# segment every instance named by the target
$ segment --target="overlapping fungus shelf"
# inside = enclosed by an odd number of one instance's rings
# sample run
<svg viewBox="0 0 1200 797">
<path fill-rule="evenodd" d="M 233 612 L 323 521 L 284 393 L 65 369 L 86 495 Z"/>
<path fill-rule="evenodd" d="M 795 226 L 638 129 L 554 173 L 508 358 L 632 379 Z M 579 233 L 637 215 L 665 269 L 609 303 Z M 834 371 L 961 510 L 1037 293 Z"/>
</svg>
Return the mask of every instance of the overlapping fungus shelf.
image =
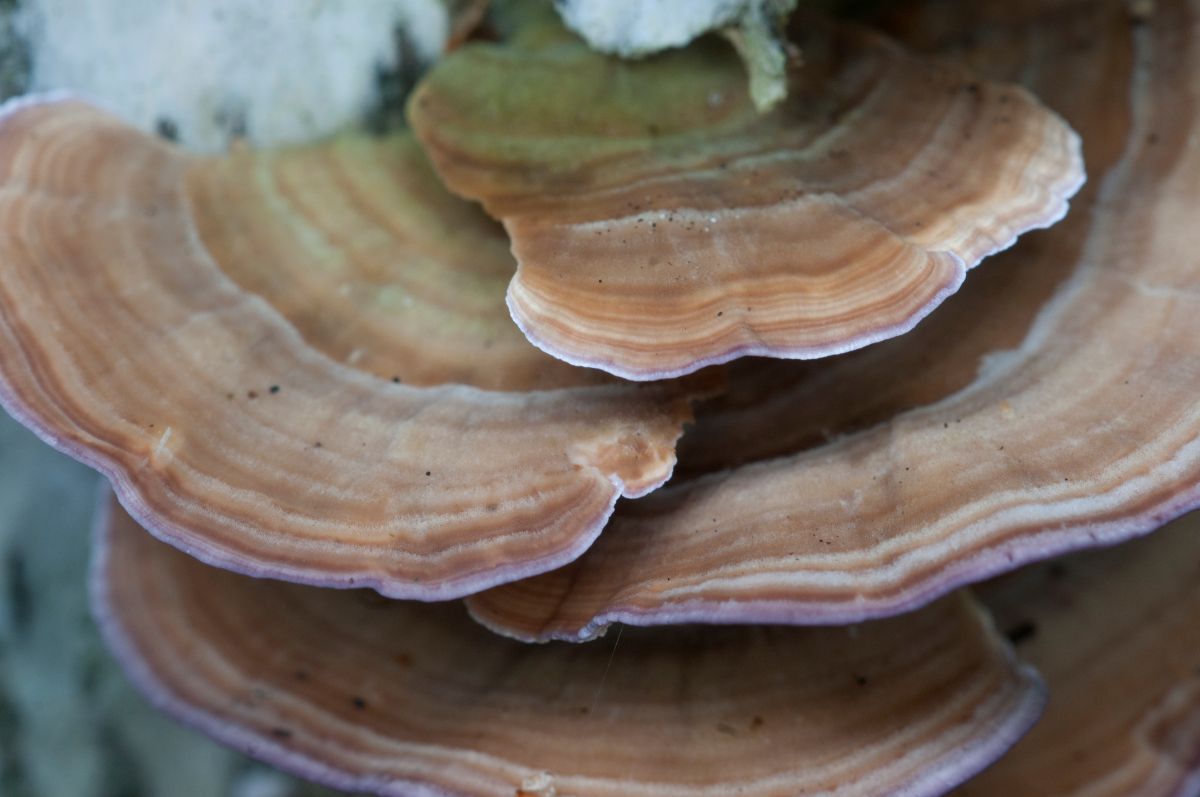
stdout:
<svg viewBox="0 0 1200 797">
<path fill-rule="evenodd" d="M 522 23 L 507 43 L 467 45 L 437 65 L 415 91 L 408 110 L 415 130 L 450 189 L 481 203 L 506 226 L 519 267 L 507 294 L 513 317 L 534 344 L 565 360 L 634 379 L 663 378 L 747 354 L 806 359 L 842 352 L 905 332 L 960 286 L 966 270 L 1028 230 L 1058 221 L 1084 178 L 1076 136 L 1064 122 L 1018 86 L 984 81 L 968 70 L 915 56 L 875 34 L 804 18 L 795 25 L 795 44 L 804 55 L 783 105 L 761 115 L 749 99 L 744 67 L 724 42 L 706 41 L 641 62 L 621 62 L 595 53 L 565 32 L 552 17 Z"/>
<path fill-rule="evenodd" d="M 692 387 L 676 384 L 634 387 L 566 366 L 529 346 L 507 319 L 501 296 L 513 266 L 502 234 L 478 210 L 445 194 L 408 135 L 379 140 L 351 136 L 299 151 L 196 160 L 82 102 L 62 99 L 11 102 L 0 123 L 0 400 L 53 445 L 104 471 L 129 509 L 155 533 L 206 561 L 240 571 L 326 585 L 370 585 L 391 596 L 446 599 L 564 563 L 586 548 L 603 526 L 618 496 L 640 496 L 669 478 Z"/>
<path fill-rule="evenodd" d="M 1200 157 L 1191 144 L 1200 116 L 1189 90 L 1200 70 L 1196 6 L 1183 0 L 1159 4 L 1151 20 L 1132 22 L 1123 3 L 1039 12 L 974 54 L 977 66 L 1022 67 L 1032 90 L 1065 113 L 1086 138 L 1095 187 L 1079 202 L 1082 211 L 994 267 L 1008 276 L 957 297 L 921 331 L 820 368 L 782 376 L 786 364 L 749 365 L 729 377 L 735 396 L 702 410 L 688 454 L 713 473 L 668 488 L 620 513 L 594 548 L 569 568 L 470 597 L 472 611 L 489 626 L 523 638 L 592 636 L 609 623 L 744 622 L 842 623 L 909 610 L 953 588 L 1054 554 L 1142 535 L 1197 504 L 1200 479 L 1200 378 L 1190 364 L 1200 359 L 1200 315 L 1193 308 L 1200 242 L 1188 216 L 1200 201 Z M 1038 57 L 1024 61 L 1011 56 L 1034 49 Z"/>
</svg>

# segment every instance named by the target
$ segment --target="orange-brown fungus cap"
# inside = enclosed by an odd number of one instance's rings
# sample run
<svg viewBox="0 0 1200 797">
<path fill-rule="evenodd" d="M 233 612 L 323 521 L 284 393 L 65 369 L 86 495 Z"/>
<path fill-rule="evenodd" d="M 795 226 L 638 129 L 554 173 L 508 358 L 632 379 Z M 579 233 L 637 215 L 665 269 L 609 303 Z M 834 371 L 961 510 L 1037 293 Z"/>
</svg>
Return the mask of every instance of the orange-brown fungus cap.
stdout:
<svg viewBox="0 0 1200 797">
<path fill-rule="evenodd" d="M 506 318 L 501 295 L 512 267 L 501 233 L 480 212 L 444 193 L 410 139 L 348 139 L 281 155 L 236 154 L 225 160 L 193 159 L 79 101 L 13 103 L 0 117 L 0 396 L 7 408 L 53 444 L 108 474 L 126 506 L 156 534 L 207 561 L 237 570 L 322 584 L 372 586 L 389 595 L 429 599 L 454 596 L 564 563 L 578 555 L 598 533 L 618 496 L 643 494 L 669 477 L 682 424 L 690 413 L 681 387 L 604 384 L 531 348 Z"/>
<path fill-rule="evenodd" d="M 708 436 L 704 414 L 695 427 L 706 470 L 722 465 L 722 452 L 759 451 L 770 457 L 679 484 L 621 512 L 590 553 L 570 568 L 471 597 L 472 611 L 491 626 L 522 637 L 586 637 L 610 622 L 848 622 L 910 609 L 952 588 L 1065 550 L 1114 542 L 1150 531 L 1200 502 L 1200 226 L 1191 220 L 1200 204 L 1200 102 L 1192 101 L 1200 78 L 1200 1 L 1159 0 L 1149 20 L 1130 20 L 1124 3 L 1083 4 L 1073 16 L 1034 17 L 1028 26 L 1009 31 L 1024 59 L 1009 59 L 1005 47 L 993 52 L 995 63 L 1020 67 L 1045 100 L 1067 111 L 1088 140 L 1092 174 L 1104 174 L 1067 222 L 1015 247 L 1006 263 L 1011 281 L 993 281 L 988 292 L 966 290 L 930 321 L 932 334 L 885 343 L 788 383 L 774 362 L 743 405 L 718 406 L 719 433 Z M 1010 300 L 1033 305 L 993 312 Z M 732 375 L 733 385 L 744 385 L 750 370 Z"/>
<path fill-rule="evenodd" d="M 504 304 L 504 293 L 515 267 L 503 229 L 473 205 L 446 193 L 410 134 L 381 138 L 348 134 L 316 146 L 265 152 L 240 151 L 223 158 L 201 160 L 187 170 L 185 180 L 190 215 L 200 240 L 222 271 L 241 287 L 261 297 L 290 322 L 310 346 L 346 365 L 404 385 L 427 386 L 455 383 L 493 390 L 514 392 L 615 383 L 612 377 L 558 361 L 530 345 L 513 325 Z"/>
<path fill-rule="evenodd" d="M 380 600 L 370 593 L 326 590 L 241 576 L 209 567 L 143 534 L 114 504 L 111 528 L 101 532 L 93 584 L 96 614 L 127 671 L 158 705 L 232 746 L 291 771 L 348 790 L 394 795 L 669 797 L 727 794 L 761 797 L 941 794 L 995 759 L 1033 722 L 1042 704 L 1041 689 L 1032 671 L 1016 665 L 1007 646 L 965 596 L 950 598 L 916 614 L 850 629 L 738 628 L 627 629 L 610 644 L 528 646 L 498 637 L 472 623 L 458 606 Z"/>
<path fill-rule="evenodd" d="M 1190 515 L 1149 538 L 1110 550 L 1083 554 L 1031 568 L 985 586 L 980 593 L 1023 656 L 1042 672 L 1052 693 L 1047 713 L 1031 734 L 994 767 L 956 793 L 960 797 L 1006 797 L 1036 793 L 1064 797 L 1167 797 L 1196 794 L 1200 786 L 1200 578 L 1200 516 Z"/>
<path fill-rule="evenodd" d="M 877 35 L 804 21 L 803 58 L 786 102 L 769 114 L 759 115 L 748 96 L 744 69 L 730 47 L 712 39 L 640 62 L 619 61 L 593 52 L 549 20 L 528 23 L 506 45 L 476 44 L 462 48 L 433 69 L 416 91 L 408 109 L 413 126 L 450 189 L 481 202 L 506 225 L 520 267 L 508 291 L 509 310 L 533 343 L 560 358 L 634 379 L 661 378 L 748 354 L 807 359 L 834 354 L 905 332 L 959 286 L 966 270 L 1028 229 L 1057 222 L 1084 177 L 1076 135 L 1021 88 L 979 80 L 963 68 L 915 57 Z"/>
</svg>

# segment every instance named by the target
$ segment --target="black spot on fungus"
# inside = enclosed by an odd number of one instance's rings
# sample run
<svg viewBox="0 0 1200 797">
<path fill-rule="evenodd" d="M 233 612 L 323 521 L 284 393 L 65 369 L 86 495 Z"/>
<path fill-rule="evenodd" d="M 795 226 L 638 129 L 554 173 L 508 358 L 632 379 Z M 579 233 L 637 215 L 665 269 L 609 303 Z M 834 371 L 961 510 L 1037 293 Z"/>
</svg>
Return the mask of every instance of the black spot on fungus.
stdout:
<svg viewBox="0 0 1200 797">
<path fill-rule="evenodd" d="M 357 709 L 361 710 L 365 710 L 367 706 L 367 702 L 362 697 L 354 696 L 351 701 L 352 705 Z"/>
<path fill-rule="evenodd" d="M 1005 634 L 1009 641 L 1015 646 L 1031 639 L 1036 636 L 1037 628 L 1035 624 L 1031 621 L 1022 621 L 1006 631 Z"/>
<path fill-rule="evenodd" d="M 396 384 L 400 384 L 401 380 L 399 376 L 393 376 L 391 379 L 392 382 Z"/>
<path fill-rule="evenodd" d="M 431 471 L 426 471 L 425 474 L 426 477 L 431 476 Z"/>
<path fill-rule="evenodd" d="M 271 385 L 269 388 L 269 394 L 278 394 L 281 389 L 279 385 Z"/>
<path fill-rule="evenodd" d="M 858 674 L 854 674 L 853 677 L 857 685 L 861 687 L 867 685 L 868 681 L 867 677 Z"/>
</svg>

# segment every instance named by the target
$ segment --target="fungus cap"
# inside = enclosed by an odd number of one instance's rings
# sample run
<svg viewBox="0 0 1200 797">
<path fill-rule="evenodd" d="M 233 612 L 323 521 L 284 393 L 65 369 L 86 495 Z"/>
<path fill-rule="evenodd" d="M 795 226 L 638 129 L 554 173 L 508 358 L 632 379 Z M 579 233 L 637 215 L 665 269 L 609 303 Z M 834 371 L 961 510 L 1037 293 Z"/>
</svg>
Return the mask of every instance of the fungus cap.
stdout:
<svg viewBox="0 0 1200 797">
<path fill-rule="evenodd" d="M 1044 697 L 1035 674 L 1015 662 L 1008 647 L 966 596 L 957 596 L 913 615 L 851 629 L 734 628 L 628 629 L 611 644 L 527 646 L 495 636 L 470 621 L 458 606 L 388 601 L 370 593 L 330 590 L 250 578 L 206 566 L 149 537 L 112 502 L 107 527 L 98 531 L 93 587 L 94 608 L 106 637 L 132 678 L 160 707 L 230 745 L 297 774 L 343 789 L 389 795 L 580 795 L 678 797 L 738 791 L 745 795 L 935 795 L 994 761 L 1037 718 Z"/>
<path fill-rule="evenodd" d="M 622 511 L 589 554 L 569 568 L 470 597 L 472 613 L 492 628 L 524 638 L 585 638 L 614 623 L 731 622 L 843 623 L 910 610 L 955 587 L 1072 549 L 1107 544 L 1151 531 L 1200 502 L 1200 376 L 1189 364 L 1200 360 L 1200 313 L 1196 313 L 1200 228 L 1188 221 L 1200 200 L 1200 152 L 1190 143 L 1200 123 L 1200 103 L 1191 101 L 1200 71 L 1200 2 L 1160 0 L 1151 19 L 1132 26 L 1123 2 L 1079 6 L 1067 25 L 1048 25 L 1038 13 L 989 56 L 997 65 L 1021 64 L 1043 98 L 1070 110 L 1104 179 L 1078 204 L 1083 212 L 1010 254 L 1011 282 L 1001 290 L 965 294 L 943 326 L 834 365 L 828 378 L 815 368 L 811 380 L 766 379 L 749 397 L 768 396 L 768 411 L 757 413 L 752 399 L 711 441 L 736 454 L 739 446 L 766 451 L 771 457 L 676 485 Z M 1011 299 L 1035 303 L 999 317 L 1031 320 L 1022 341 L 989 317 L 992 307 Z M 848 381 L 859 397 L 847 401 L 836 386 Z M 1033 44 L 1037 58 L 1008 59 L 1012 48 L 1027 54 Z M 707 468 L 721 465 L 720 450 L 708 450 Z M 801 447 L 790 453 L 776 449 L 780 437 Z M 939 340 L 951 345 L 931 358 L 929 346 Z M 874 386 L 888 398 L 872 406 Z M 1056 290 L 1046 274 L 1063 277 Z M 703 441 L 706 418 L 695 427 Z"/>
<path fill-rule="evenodd" d="M 526 23 L 508 43 L 464 46 L 430 71 L 409 101 L 409 119 L 450 189 L 482 203 L 506 225 L 519 266 L 507 296 L 514 319 L 534 344 L 569 362 L 640 380 L 667 377 L 748 354 L 804 359 L 835 354 L 905 332 L 960 286 L 966 270 L 1028 230 L 1057 222 L 1084 179 L 1078 139 L 1065 123 L 1018 87 L 982 81 L 963 68 L 913 56 L 876 34 L 809 21 L 803 27 L 804 67 L 795 75 L 787 101 L 770 114 L 758 114 L 747 95 L 744 72 L 731 49 L 709 39 L 641 63 L 620 62 L 591 51 L 551 21 Z"/>
<path fill-rule="evenodd" d="M 1200 783 L 1200 625 L 1195 621 L 1200 614 L 1200 516 L 1193 513 L 1150 537 L 1110 550 L 1085 553 L 1022 570 L 984 586 L 978 593 L 1017 644 L 1019 653 L 1045 677 L 1053 696 L 1043 720 L 1004 759 L 954 794 L 964 797 L 1042 793 L 1073 797 L 1166 797 L 1196 793 Z"/>
<path fill-rule="evenodd" d="M 77 100 L 10 102 L 0 120 L 0 402 L 47 441 L 107 474 L 128 509 L 158 535 L 205 561 L 249 573 L 321 584 L 372 586 L 389 595 L 427 599 L 452 597 L 570 561 L 598 535 L 618 496 L 645 494 L 670 476 L 691 388 L 680 385 L 632 386 L 581 374 L 533 349 L 507 323 L 501 297 L 512 262 L 490 221 L 444 193 L 411 141 L 347 139 L 283 155 L 234 154 L 227 161 L 192 158 Z"/>
</svg>

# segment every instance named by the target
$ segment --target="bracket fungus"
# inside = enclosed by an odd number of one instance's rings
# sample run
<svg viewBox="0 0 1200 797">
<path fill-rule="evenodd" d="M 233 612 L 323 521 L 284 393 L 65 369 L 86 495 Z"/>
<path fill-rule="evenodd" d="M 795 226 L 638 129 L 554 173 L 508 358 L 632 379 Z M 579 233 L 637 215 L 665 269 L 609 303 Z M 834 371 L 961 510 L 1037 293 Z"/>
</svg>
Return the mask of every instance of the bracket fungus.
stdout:
<svg viewBox="0 0 1200 797">
<path fill-rule="evenodd" d="M 1006 643 L 963 594 L 916 613 L 851 629 L 733 628 L 628 629 L 617 652 L 606 646 L 528 646 L 493 635 L 469 620 L 459 607 L 383 600 L 369 593 L 325 590 L 240 576 L 206 566 L 149 537 L 112 501 L 97 536 L 92 599 L 103 631 L 135 681 L 161 707 L 229 744 L 301 775 L 345 789 L 388 795 L 588 795 L 665 797 L 736 792 L 747 797 L 800 794 L 935 796 L 999 757 L 1041 713 L 1042 689 L 1032 670 L 1016 664 Z"/>
<path fill-rule="evenodd" d="M 1196 619 L 1200 614 L 1200 516 L 1191 515 L 1147 538 L 1113 550 L 1090 552 L 1025 569 L 982 587 L 980 596 L 995 614 L 999 626 L 1018 642 L 1018 652 L 1045 677 L 1053 696 L 1044 718 L 1001 762 L 954 794 L 964 797 L 1006 797 L 1017 794 L 1162 797 L 1193 794 L 1200 790 L 1200 629 Z"/>
<path fill-rule="evenodd" d="M 1076 548 L 1117 542 L 1152 530 L 1200 502 L 1200 379 L 1190 363 L 1200 360 L 1200 317 L 1195 308 L 1200 228 L 1187 220 L 1200 201 L 1200 152 L 1192 144 L 1200 119 L 1192 88 L 1200 77 L 1200 7 L 1193 1 L 1158 2 L 1153 19 L 1132 25 L 1122 2 L 1086 7 L 1090 19 L 1061 29 L 1039 23 L 1013 29 L 1008 48 L 993 42 L 992 62 L 1009 67 L 1012 48 L 1023 52 L 1034 36 L 1044 47 L 1023 67 L 1032 88 L 1051 105 L 1083 111 L 1070 120 L 1096 146 L 1094 167 L 1118 152 L 1073 221 L 1040 234 L 1039 246 L 1013 250 L 1014 278 L 1032 280 L 1002 292 L 1004 298 L 1042 299 L 1047 291 L 1044 271 L 1065 275 L 1015 348 L 988 345 L 1011 338 L 1012 330 L 980 322 L 1000 295 L 977 292 L 949 319 L 974 345 L 955 342 L 959 368 L 911 369 L 938 336 L 890 341 L 891 352 L 849 360 L 833 377 L 870 384 L 929 382 L 909 395 L 933 399 L 855 431 L 864 404 L 811 390 L 804 379 L 751 393 L 769 395 L 773 407 L 821 416 L 833 439 L 796 436 L 802 448 L 672 486 L 620 513 L 594 548 L 568 568 L 470 597 L 473 613 L 491 627 L 524 638 L 588 638 L 613 621 L 640 624 L 691 622 L 844 623 L 908 610 L 962 584 Z M 779 412 L 756 415 L 750 404 L 715 440 L 737 453 L 730 440 L 740 435 L 748 448 L 770 449 L 781 433 Z M 1092 34 L 1080 48 L 1080 24 Z"/>
<path fill-rule="evenodd" d="M 443 192 L 410 140 L 344 140 L 281 156 L 234 155 L 226 162 L 192 158 L 80 101 L 12 102 L 0 119 L 0 401 L 51 444 L 106 473 L 129 510 L 157 534 L 206 561 L 239 571 L 319 584 L 374 586 L 386 595 L 425 599 L 449 598 L 570 561 L 598 535 L 618 496 L 641 495 L 669 478 L 674 444 L 690 414 L 688 386 L 598 383 L 531 348 L 505 320 L 501 292 L 512 261 L 485 218 Z M 330 299 L 312 312 L 309 299 Z"/>
<path fill-rule="evenodd" d="M 91 574 L 96 618 L 130 675 L 159 706 L 232 746 L 334 787 L 394 795 L 938 795 L 955 788 L 1005 753 L 1042 711 L 1043 686 L 962 586 L 1064 552 L 1140 536 L 1200 503 L 1200 224 L 1200 0 L 1158 0 L 1149 14 L 1116 0 L 915 0 L 886 12 L 909 50 L 875 32 L 807 20 L 792 32 L 806 54 L 781 107 L 758 114 L 733 51 L 710 39 L 630 65 L 587 51 L 543 7 L 498 3 L 501 44 L 463 43 L 427 75 L 409 105 L 414 131 L 375 137 L 349 133 L 305 149 L 192 157 L 76 99 L 30 98 L 0 109 L 0 403 L 47 440 L 109 476 Z M 981 595 L 1065 696 L 1044 730 L 962 794 L 1011 793 L 1052 783 L 1064 790 L 1163 793 L 1200 784 L 1193 581 L 1200 545 L 1188 524 L 1122 552 L 1046 566 L 984 586 Z M 1092 179 L 1063 223 L 1026 237 L 958 291 L 966 269 L 1061 216 L 1082 182 L 1084 154 Z M 719 375 L 633 385 L 749 354 Z M 604 644 L 576 645 L 616 622 L 628 624 Z M 699 399 L 674 484 L 675 446 Z M 1087 719 L 1102 695 L 1103 722 Z"/>
<path fill-rule="evenodd" d="M 417 88 L 408 106 L 411 123 L 450 190 L 482 202 L 506 226 L 519 267 L 507 294 L 513 318 L 535 345 L 566 361 L 641 380 L 673 376 L 749 354 L 806 359 L 839 353 L 905 332 L 960 286 L 966 270 L 1030 229 L 1055 223 L 1084 179 L 1077 137 L 1064 122 L 1019 87 L 983 81 L 960 67 L 914 56 L 874 33 L 812 22 L 803 26 L 804 67 L 794 76 L 788 99 L 773 112 L 759 115 L 748 98 L 744 73 L 731 49 L 710 40 L 639 63 L 615 62 L 589 50 L 551 21 L 528 25 L 506 43 L 466 45 L 436 66 Z"/>
</svg>

